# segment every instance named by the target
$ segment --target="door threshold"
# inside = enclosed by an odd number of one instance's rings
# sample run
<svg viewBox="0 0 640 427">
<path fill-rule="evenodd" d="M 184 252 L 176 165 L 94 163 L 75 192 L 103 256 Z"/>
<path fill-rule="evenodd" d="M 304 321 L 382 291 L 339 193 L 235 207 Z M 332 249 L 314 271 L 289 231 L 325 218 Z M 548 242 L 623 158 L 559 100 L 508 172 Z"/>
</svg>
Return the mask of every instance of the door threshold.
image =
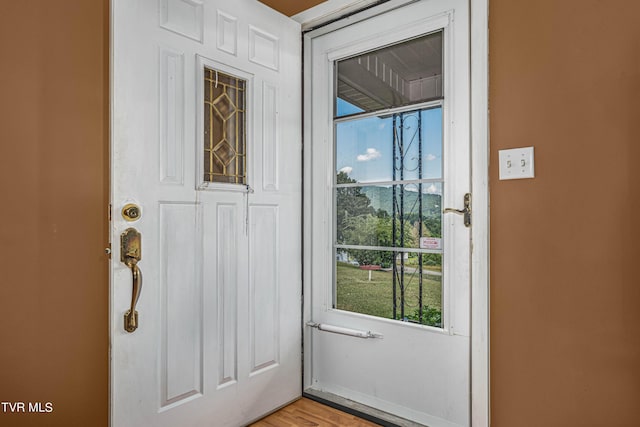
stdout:
<svg viewBox="0 0 640 427">
<path fill-rule="evenodd" d="M 366 420 L 380 425 L 384 427 L 428 427 L 428 426 L 414 422 L 380 410 L 342 397 L 334 394 L 309 388 L 303 392 L 303 396 L 310 399 Z"/>
</svg>

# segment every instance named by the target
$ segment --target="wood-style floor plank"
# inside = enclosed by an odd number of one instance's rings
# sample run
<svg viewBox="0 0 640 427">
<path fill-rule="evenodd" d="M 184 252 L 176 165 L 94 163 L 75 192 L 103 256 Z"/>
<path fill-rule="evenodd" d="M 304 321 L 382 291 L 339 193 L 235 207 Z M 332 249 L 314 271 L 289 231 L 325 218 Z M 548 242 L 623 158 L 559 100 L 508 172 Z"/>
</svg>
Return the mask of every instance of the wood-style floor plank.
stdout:
<svg viewBox="0 0 640 427">
<path fill-rule="evenodd" d="M 322 404 L 306 398 L 302 398 L 263 419 L 251 425 L 251 427 L 375 427 L 379 425 Z"/>
</svg>

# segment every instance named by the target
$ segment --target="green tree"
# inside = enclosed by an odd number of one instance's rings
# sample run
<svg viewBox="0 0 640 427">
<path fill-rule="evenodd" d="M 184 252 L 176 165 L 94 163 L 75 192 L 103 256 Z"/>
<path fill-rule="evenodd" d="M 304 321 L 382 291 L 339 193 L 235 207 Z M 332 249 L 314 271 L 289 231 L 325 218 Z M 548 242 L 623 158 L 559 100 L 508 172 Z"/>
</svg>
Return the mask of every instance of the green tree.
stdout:
<svg viewBox="0 0 640 427">
<path fill-rule="evenodd" d="M 423 228 L 422 235 L 428 237 L 441 237 L 441 217 L 423 217 Z M 416 225 L 417 228 L 417 222 Z"/>
<path fill-rule="evenodd" d="M 362 190 L 362 186 L 336 188 L 336 237 L 338 243 L 353 245 L 394 247 L 400 244 L 400 226 L 404 232 L 404 247 L 416 247 L 418 238 L 417 230 L 409 220 L 396 219 L 396 245 L 393 241 L 393 220 L 387 211 L 380 209 L 376 210 L 372 207 L 370 198 Z M 349 249 L 347 253 L 361 265 L 379 265 L 390 266 L 393 261 L 393 253 L 389 251 L 379 251 L 359 249 Z M 358 182 L 351 178 L 344 172 L 338 172 L 336 180 L 337 184 L 353 184 Z"/>
<path fill-rule="evenodd" d="M 345 220 L 345 228 L 344 233 L 345 241 L 349 244 L 365 246 L 387 246 L 391 245 L 391 222 L 390 218 L 379 218 L 373 215 L 369 214 L 355 217 L 350 217 Z M 391 260 L 391 255 L 386 252 L 382 251 L 359 249 L 348 249 L 349 255 L 362 265 L 375 265 L 390 264 Z"/>
<path fill-rule="evenodd" d="M 346 218 L 344 221 L 343 235 L 346 242 L 351 245 L 394 247 L 393 240 L 393 224 L 392 220 L 389 216 L 379 217 L 369 214 L 365 215 L 357 216 Z M 379 251 L 359 249 L 349 249 L 348 254 L 362 265 L 377 265 L 390 266 L 393 261 L 393 253 L 389 251 Z M 404 241 L 406 247 L 414 247 L 417 243 L 417 234 L 415 230 L 408 221 L 401 221 L 396 220 L 397 228 L 397 240 L 399 241 L 399 229 L 401 223 L 404 229 Z"/>
<path fill-rule="evenodd" d="M 345 227 L 345 220 L 349 218 L 356 217 L 369 214 L 373 215 L 375 211 L 368 196 L 362 192 L 362 187 L 343 187 L 336 189 L 336 236 L 339 243 L 345 243 L 344 233 Z M 336 182 L 337 184 L 356 183 L 358 182 L 351 178 L 344 172 L 338 172 Z"/>
</svg>

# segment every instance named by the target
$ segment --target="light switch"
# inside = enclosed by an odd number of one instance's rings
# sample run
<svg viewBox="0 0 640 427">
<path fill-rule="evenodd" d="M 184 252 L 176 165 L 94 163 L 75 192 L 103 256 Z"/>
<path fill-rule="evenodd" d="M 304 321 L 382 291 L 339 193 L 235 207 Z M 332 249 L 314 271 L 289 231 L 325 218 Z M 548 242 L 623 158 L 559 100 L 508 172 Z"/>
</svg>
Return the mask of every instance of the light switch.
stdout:
<svg viewBox="0 0 640 427">
<path fill-rule="evenodd" d="M 499 150 L 499 179 L 504 180 L 517 179 L 534 178 L 534 147 L 525 147 L 523 148 L 517 148 L 513 149 Z"/>
</svg>

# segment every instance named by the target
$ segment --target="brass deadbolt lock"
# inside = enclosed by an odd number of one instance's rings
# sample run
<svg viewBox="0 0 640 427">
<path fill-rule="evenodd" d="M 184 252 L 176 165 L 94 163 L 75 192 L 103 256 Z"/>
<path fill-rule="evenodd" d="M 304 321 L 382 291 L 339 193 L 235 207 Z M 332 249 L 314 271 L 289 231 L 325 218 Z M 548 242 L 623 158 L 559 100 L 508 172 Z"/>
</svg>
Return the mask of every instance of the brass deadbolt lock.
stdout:
<svg viewBox="0 0 640 427">
<path fill-rule="evenodd" d="M 141 216 L 141 210 L 139 206 L 135 204 L 129 203 L 131 204 L 126 204 L 122 209 L 122 215 L 125 220 L 130 222 L 137 221 Z"/>
</svg>

